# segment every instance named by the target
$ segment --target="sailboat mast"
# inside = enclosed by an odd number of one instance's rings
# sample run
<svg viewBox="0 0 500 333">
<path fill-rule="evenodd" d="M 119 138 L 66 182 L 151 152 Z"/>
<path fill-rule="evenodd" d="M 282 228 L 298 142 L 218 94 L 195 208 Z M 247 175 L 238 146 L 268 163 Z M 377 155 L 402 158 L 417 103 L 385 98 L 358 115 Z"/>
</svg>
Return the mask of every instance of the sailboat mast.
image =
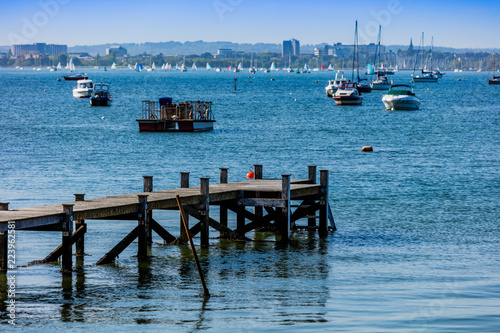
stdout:
<svg viewBox="0 0 500 333">
<path fill-rule="evenodd" d="M 433 35 L 431 39 L 430 55 L 430 71 L 432 71 L 432 59 L 433 43 Z"/>
<path fill-rule="evenodd" d="M 353 55 L 352 72 L 351 81 L 354 81 L 354 69 L 356 60 L 357 48 L 357 20 L 355 23 L 355 30 L 353 48 Z M 357 73 L 358 79 L 359 82 L 359 68 Z"/>
<path fill-rule="evenodd" d="M 381 47 L 381 25 L 379 25 L 378 43 L 378 53 L 379 69 L 380 67 L 381 59 L 380 55 L 381 49 L 380 51 Z"/>
</svg>

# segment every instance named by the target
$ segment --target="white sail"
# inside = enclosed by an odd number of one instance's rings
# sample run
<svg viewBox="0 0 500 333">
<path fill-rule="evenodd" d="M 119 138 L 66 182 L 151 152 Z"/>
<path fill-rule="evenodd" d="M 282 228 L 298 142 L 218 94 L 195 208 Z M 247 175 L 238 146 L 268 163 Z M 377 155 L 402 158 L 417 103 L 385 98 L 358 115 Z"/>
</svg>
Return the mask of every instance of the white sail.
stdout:
<svg viewBox="0 0 500 333">
<path fill-rule="evenodd" d="M 116 69 L 117 68 L 116 63 L 113 62 L 112 66 L 111 67 L 112 69 Z"/>
<path fill-rule="evenodd" d="M 62 69 L 61 63 L 59 62 L 57 66 L 58 71 L 59 70 Z"/>
<path fill-rule="evenodd" d="M 238 70 L 243 70 L 243 67 L 241 62 L 240 62 L 237 67 Z"/>
<path fill-rule="evenodd" d="M 195 63 L 193 61 L 192 69 L 195 70 L 197 69 L 197 67 Z"/>
<path fill-rule="evenodd" d="M 74 63 L 73 62 L 73 58 L 71 58 L 69 64 L 69 69 L 70 71 L 74 71 L 75 69 Z"/>
<path fill-rule="evenodd" d="M 212 68 L 208 62 L 206 65 L 206 69 L 209 70 L 213 69 Z"/>
<path fill-rule="evenodd" d="M 271 65 L 270 69 L 273 70 L 277 70 L 277 68 L 274 62 L 271 64 Z"/>
<path fill-rule="evenodd" d="M 137 70 L 137 68 L 138 64 L 136 62 L 133 68 L 133 70 Z"/>
<path fill-rule="evenodd" d="M 151 68 L 152 69 L 154 69 L 152 70 L 156 69 L 155 63 L 153 61 Z"/>
</svg>

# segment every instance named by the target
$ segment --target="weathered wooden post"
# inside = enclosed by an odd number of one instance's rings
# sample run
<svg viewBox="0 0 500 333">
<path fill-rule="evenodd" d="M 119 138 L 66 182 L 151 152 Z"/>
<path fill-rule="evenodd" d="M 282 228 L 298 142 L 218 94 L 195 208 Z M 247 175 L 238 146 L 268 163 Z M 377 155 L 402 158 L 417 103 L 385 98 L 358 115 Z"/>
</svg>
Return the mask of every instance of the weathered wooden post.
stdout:
<svg viewBox="0 0 500 333">
<path fill-rule="evenodd" d="M 220 223 L 226 227 L 227 227 L 228 214 L 228 210 L 227 207 L 221 204 L 220 207 Z M 220 183 L 223 184 L 227 184 L 228 182 L 228 168 L 220 168 Z"/>
<path fill-rule="evenodd" d="M 200 178 L 200 191 L 203 196 L 201 206 L 201 219 L 202 227 L 200 236 L 202 241 L 200 242 L 202 247 L 209 247 L 209 178 Z"/>
<path fill-rule="evenodd" d="M 6 231 L 0 232 L 0 271 L 7 271 L 8 267 L 8 228 Z M 4 202 L 0 203 L 0 210 L 8 210 L 9 203 L 2 203 Z"/>
<path fill-rule="evenodd" d="M 84 234 L 75 242 L 76 248 L 76 257 L 84 257 L 85 253 L 85 247 L 84 242 L 85 244 L 84 238 L 85 238 Z M 79 230 L 79 228 L 84 227 L 86 230 L 87 226 L 84 220 L 76 220 L 75 223 L 75 230 Z M 74 194 L 75 198 L 75 202 L 81 201 L 85 201 L 85 194 Z"/>
<path fill-rule="evenodd" d="M 181 188 L 189 188 L 189 172 L 180 172 L 181 176 L 180 183 Z M 179 241 L 183 240 L 181 239 L 186 239 L 185 236 L 186 235 L 184 225 L 182 218 L 182 216 L 180 216 L 180 232 Z M 185 214 L 185 222 L 189 230 L 189 215 Z"/>
<path fill-rule="evenodd" d="M 263 179 L 263 165 L 259 164 L 255 164 L 254 167 L 254 178 L 255 180 L 259 180 Z M 254 213 L 256 216 L 261 217 L 263 216 L 263 207 L 256 206 L 255 208 L 254 206 Z M 259 197 L 258 193 L 257 195 L 257 199 Z"/>
<path fill-rule="evenodd" d="M 148 219 L 147 202 L 147 195 L 138 195 L 139 206 L 140 206 L 138 214 L 138 248 L 137 257 L 147 257 L 147 235 L 146 231 L 149 223 Z"/>
<path fill-rule="evenodd" d="M 321 192 L 322 194 L 320 198 L 319 221 L 319 233 L 320 237 L 326 237 L 328 233 L 328 229 L 327 225 L 328 215 L 327 208 L 328 210 L 328 170 L 320 170 L 320 178 Z"/>
<path fill-rule="evenodd" d="M 284 200 L 284 204 L 285 206 L 281 208 L 282 212 L 281 235 L 282 235 L 281 242 L 284 243 L 288 243 L 290 236 L 291 231 L 290 222 L 290 214 L 291 216 L 290 208 L 291 210 L 290 201 L 290 181 L 291 175 L 285 173 L 282 177 L 282 188 L 281 199 Z"/>
<path fill-rule="evenodd" d="M 313 165 L 309 165 L 311 166 L 308 166 L 308 178 L 311 184 L 316 184 L 317 172 L 317 166 Z M 312 217 L 308 218 L 308 225 L 309 227 L 314 228 L 316 227 L 316 219 L 315 217 Z"/>
<path fill-rule="evenodd" d="M 63 204 L 64 219 L 62 223 L 62 273 L 70 273 L 72 270 L 72 244 L 73 222 L 73 204 Z"/>
<path fill-rule="evenodd" d="M 143 176 L 143 191 L 146 192 L 152 192 L 153 190 L 153 176 Z M 149 222 L 146 226 L 146 232 L 147 244 L 151 245 L 152 243 L 152 230 L 151 225 Z M 152 211 L 148 211 L 148 217 L 147 221 L 151 221 L 152 219 Z"/>
</svg>

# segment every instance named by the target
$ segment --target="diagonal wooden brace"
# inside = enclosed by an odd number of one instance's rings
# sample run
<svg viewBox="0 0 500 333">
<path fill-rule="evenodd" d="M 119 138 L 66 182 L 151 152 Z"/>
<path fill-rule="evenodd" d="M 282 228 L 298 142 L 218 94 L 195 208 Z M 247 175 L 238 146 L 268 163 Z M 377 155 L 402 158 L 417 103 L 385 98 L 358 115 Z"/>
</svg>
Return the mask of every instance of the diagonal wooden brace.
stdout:
<svg viewBox="0 0 500 333">
<path fill-rule="evenodd" d="M 39 262 L 42 263 L 48 263 L 57 261 L 61 256 L 63 251 L 63 247 L 61 243 L 53 252 L 52 252 L 44 259 Z M 86 225 L 81 225 L 76 232 L 72 234 L 71 241 L 71 245 L 75 244 L 86 232 L 87 230 Z"/>
</svg>

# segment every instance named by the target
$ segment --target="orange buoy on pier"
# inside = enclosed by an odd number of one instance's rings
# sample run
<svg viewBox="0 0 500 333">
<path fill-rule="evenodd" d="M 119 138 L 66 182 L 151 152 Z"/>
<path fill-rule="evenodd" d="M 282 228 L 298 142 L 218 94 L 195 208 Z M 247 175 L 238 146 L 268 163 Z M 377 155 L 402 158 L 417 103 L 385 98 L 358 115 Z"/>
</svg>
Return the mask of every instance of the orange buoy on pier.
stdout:
<svg viewBox="0 0 500 333">
<path fill-rule="evenodd" d="M 364 146 L 363 148 L 362 146 L 362 151 L 365 152 L 372 152 L 373 150 L 374 149 L 370 146 Z"/>
<path fill-rule="evenodd" d="M 254 179 L 255 177 L 255 175 L 253 171 L 251 171 L 247 173 L 246 178 L 249 179 Z"/>
</svg>

